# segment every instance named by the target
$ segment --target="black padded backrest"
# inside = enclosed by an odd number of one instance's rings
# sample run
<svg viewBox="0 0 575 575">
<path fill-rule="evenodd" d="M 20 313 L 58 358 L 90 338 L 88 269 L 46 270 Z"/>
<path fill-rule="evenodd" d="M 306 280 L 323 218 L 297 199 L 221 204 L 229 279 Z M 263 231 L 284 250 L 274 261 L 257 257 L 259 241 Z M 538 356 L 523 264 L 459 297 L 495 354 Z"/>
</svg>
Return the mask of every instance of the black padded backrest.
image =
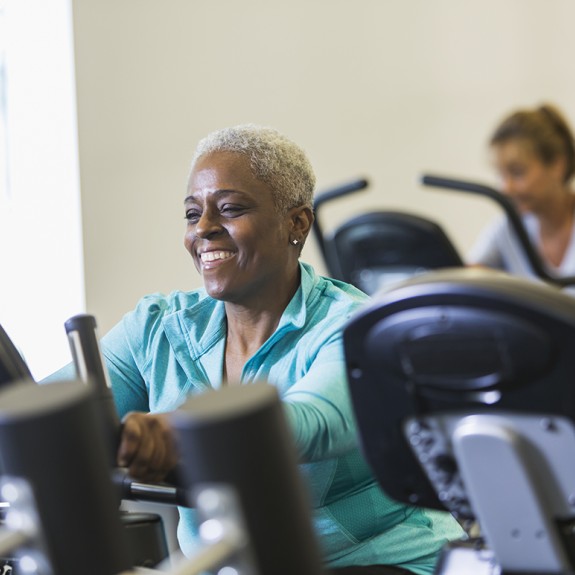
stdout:
<svg viewBox="0 0 575 575">
<path fill-rule="evenodd" d="M 353 284 L 371 294 L 387 283 L 389 279 L 404 279 L 418 273 L 432 269 L 463 266 L 463 262 L 442 228 L 436 223 L 428 219 L 408 213 L 388 211 L 377 211 L 358 216 L 349 220 L 334 230 L 325 240 L 326 256 L 329 271 L 335 277 Z"/>
<path fill-rule="evenodd" d="M 350 321 L 344 331 L 344 344 L 349 386 L 364 452 L 385 492 L 399 501 L 440 509 L 444 507 L 407 443 L 403 426 L 407 420 L 435 413 L 477 412 L 557 415 L 575 421 L 575 299 L 548 285 L 488 270 L 463 269 L 432 272 L 407 281 L 392 290 L 376 295 L 373 302 Z"/>
<path fill-rule="evenodd" d="M 0 324 L 0 386 L 23 379 L 32 379 L 32 375 L 27 365 L 3 327 Z"/>
</svg>

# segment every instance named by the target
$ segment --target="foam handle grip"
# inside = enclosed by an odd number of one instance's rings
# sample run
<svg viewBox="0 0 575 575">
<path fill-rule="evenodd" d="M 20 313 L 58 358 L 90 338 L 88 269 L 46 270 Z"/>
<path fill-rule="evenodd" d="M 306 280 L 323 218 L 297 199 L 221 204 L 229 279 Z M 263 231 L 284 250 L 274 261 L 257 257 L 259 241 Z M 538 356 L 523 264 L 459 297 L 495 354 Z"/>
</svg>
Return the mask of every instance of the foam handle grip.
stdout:
<svg viewBox="0 0 575 575">
<path fill-rule="evenodd" d="M 105 442 L 98 429 L 98 409 L 91 389 L 74 381 L 57 381 L 49 385 L 11 386 L 0 391 L 0 449 L 5 474 L 26 479 L 32 487 L 45 544 L 54 573 L 61 575 L 113 575 L 130 568 L 126 536 L 120 521 L 116 491 L 111 481 Z"/>
<path fill-rule="evenodd" d="M 191 397 L 171 418 L 179 443 L 183 476 L 188 488 L 205 484 L 225 484 L 234 488 L 240 502 L 253 553 L 259 573 L 272 573 L 276 575 L 318 575 L 322 572 L 319 549 L 311 521 L 309 495 L 300 476 L 297 464 L 297 454 L 277 391 L 273 386 L 263 383 L 242 386 L 228 386 Z"/>
</svg>

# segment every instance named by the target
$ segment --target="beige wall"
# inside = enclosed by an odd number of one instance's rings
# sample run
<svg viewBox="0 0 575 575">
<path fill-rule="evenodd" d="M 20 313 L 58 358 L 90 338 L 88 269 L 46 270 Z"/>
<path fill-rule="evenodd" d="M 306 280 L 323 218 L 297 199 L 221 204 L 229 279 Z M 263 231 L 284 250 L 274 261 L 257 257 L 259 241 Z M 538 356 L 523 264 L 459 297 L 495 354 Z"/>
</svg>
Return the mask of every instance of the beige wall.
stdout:
<svg viewBox="0 0 575 575">
<path fill-rule="evenodd" d="M 484 143 L 496 121 L 511 108 L 551 100 L 562 107 L 570 119 L 575 120 L 575 76 L 572 71 L 575 2 L 564 0 L 296 0 L 285 2 L 267 0 L 74 0 L 77 88 L 87 310 L 97 316 L 101 330 L 106 330 L 146 292 L 194 288 L 201 283 L 181 243 L 184 229 L 182 203 L 188 163 L 197 140 L 210 130 L 246 121 L 275 126 L 306 148 L 317 171 L 318 190 L 361 175 L 371 180 L 370 190 L 325 212 L 334 223 L 354 212 L 376 208 L 406 209 L 440 221 L 463 253 L 495 210 L 484 201 L 420 187 L 417 179 L 425 171 L 493 183 Z M 310 241 L 302 257 L 323 269 L 314 241 Z"/>
</svg>

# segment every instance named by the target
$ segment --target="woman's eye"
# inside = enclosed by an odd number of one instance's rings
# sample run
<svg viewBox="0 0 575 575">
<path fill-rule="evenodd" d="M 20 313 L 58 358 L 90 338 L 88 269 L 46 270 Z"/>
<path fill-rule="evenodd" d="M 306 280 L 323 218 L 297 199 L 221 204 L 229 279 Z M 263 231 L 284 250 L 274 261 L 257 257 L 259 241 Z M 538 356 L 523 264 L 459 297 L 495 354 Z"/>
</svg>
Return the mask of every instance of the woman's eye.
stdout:
<svg viewBox="0 0 575 575">
<path fill-rule="evenodd" d="M 233 217 L 238 215 L 242 212 L 243 208 L 242 207 L 237 205 L 225 204 L 220 208 L 220 212 L 225 215 Z"/>
<path fill-rule="evenodd" d="M 187 210 L 185 214 L 185 219 L 190 223 L 196 223 L 199 219 L 201 215 L 198 210 Z"/>
<path fill-rule="evenodd" d="M 507 167 L 507 172 L 510 177 L 517 178 L 522 177 L 526 174 L 527 170 L 527 166 L 520 164 L 512 164 Z"/>
</svg>

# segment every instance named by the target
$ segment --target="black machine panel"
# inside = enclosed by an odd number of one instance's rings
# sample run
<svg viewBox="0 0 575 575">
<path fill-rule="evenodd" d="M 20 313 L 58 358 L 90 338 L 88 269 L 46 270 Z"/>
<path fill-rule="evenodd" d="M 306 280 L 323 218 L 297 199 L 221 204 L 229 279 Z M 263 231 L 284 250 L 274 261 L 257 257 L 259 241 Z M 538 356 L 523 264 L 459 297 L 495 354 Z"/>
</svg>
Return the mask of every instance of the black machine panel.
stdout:
<svg viewBox="0 0 575 575">
<path fill-rule="evenodd" d="M 344 343 L 349 385 L 364 452 L 384 491 L 396 500 L 426 507 L 449 510 L 463 516 L 473 516 L 464 500 L 450 507 L 429 480 L 430 473 L 449 477 L 454 486 L 458 480 L 456 463 L 450 454 L 436 447 L 441 430 L 429 430 L 426 415 L 473 412 L 534 413 L 562 416 L 575 421 L 575 299 L 550 286 L 488 270 L 452 269 L 427 273 L 404 282 L 392 290 L 378 293 L 371 304 L 353 318 L 344 329 Z"/>
</svg>

